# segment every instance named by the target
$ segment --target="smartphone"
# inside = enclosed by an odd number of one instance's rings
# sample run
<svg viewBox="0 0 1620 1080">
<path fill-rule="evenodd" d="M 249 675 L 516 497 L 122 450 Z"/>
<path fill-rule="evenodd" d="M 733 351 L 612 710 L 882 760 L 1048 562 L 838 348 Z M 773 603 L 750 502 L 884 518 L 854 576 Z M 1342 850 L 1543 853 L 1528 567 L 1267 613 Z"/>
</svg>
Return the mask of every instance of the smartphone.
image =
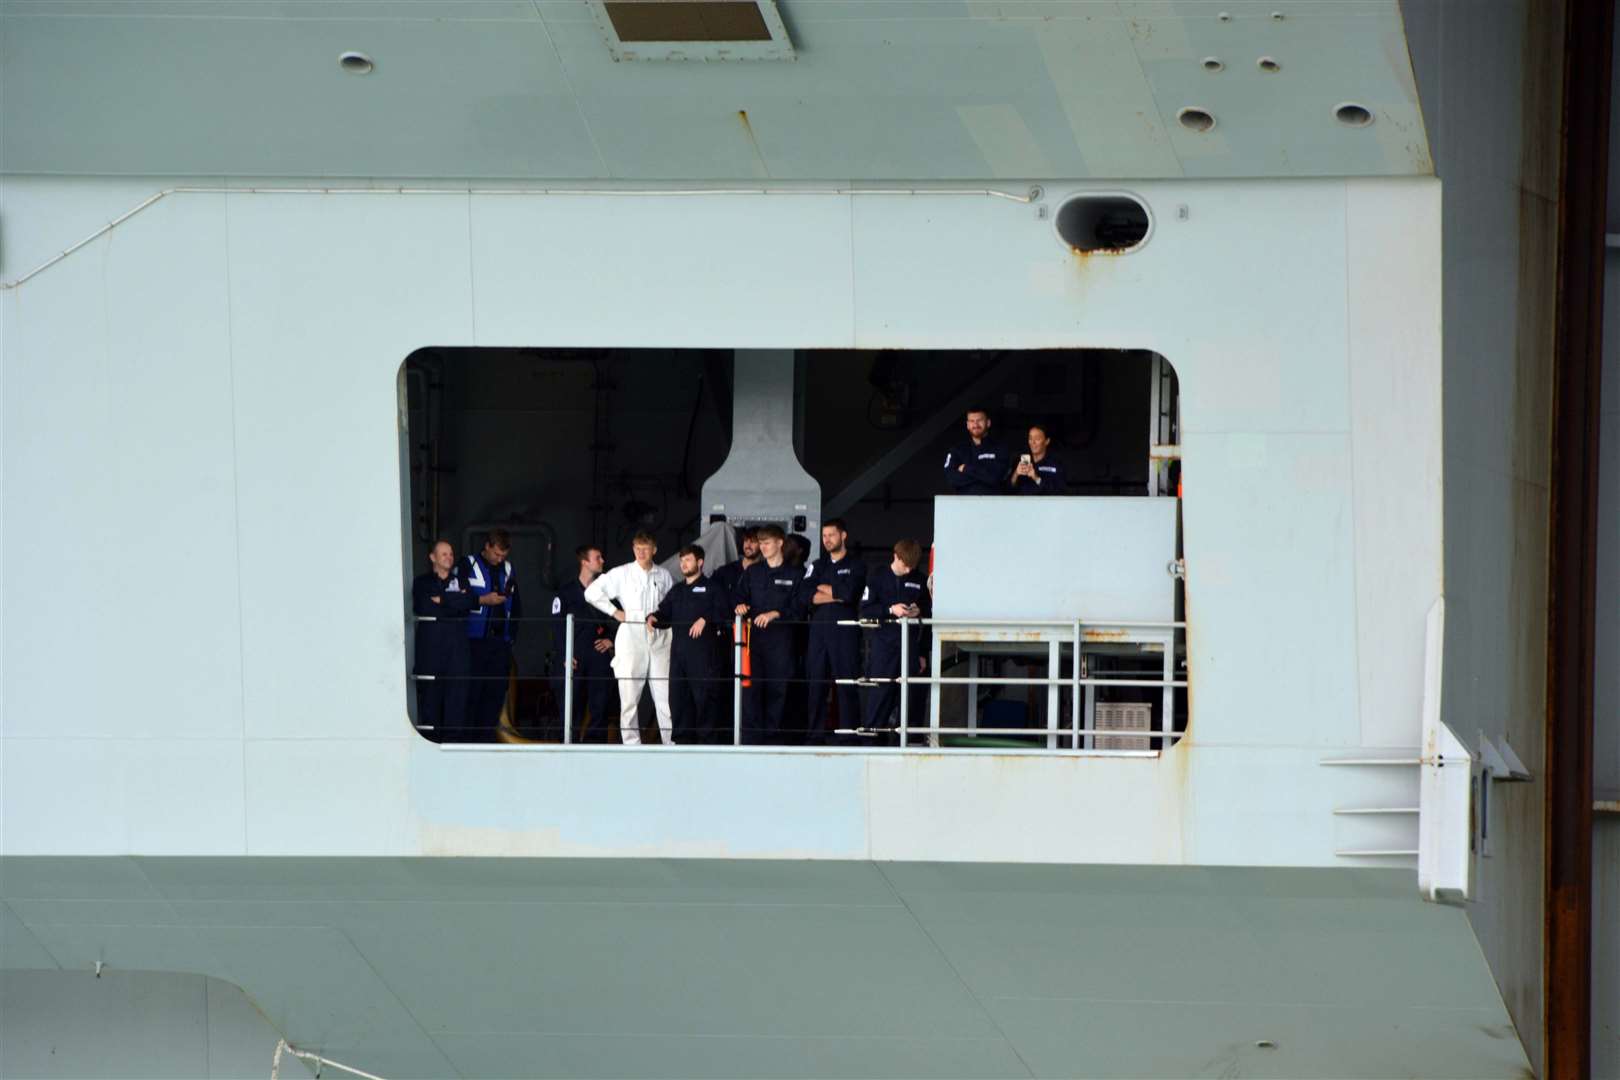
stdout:
<svg viewBox="0 0 1620 1080">
<path fill-rule="evenodd" d="M 1032 458 L 1030 454 L 1026 453 L 1020 455 L 1020 464 L 1028 465 L 1032 463 Z"/>
</svg>

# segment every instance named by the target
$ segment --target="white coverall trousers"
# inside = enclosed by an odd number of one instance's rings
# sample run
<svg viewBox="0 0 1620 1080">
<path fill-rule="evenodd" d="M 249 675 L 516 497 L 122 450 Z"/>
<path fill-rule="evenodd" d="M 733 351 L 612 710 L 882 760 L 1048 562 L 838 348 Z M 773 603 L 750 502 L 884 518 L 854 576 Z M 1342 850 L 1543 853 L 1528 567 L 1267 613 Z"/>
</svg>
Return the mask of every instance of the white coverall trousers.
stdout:
<svg viewBox="0 0 1620 1080">
<path fill-rule="evenodd" d="M 639 706 L 643 688 L 650 682 L 655 711 L 663 745 L 674 745 L 668 683 L 673 632 L 666 629 L 649 629 L 642 620 L 647 613 L 626 611 L 626 621 L 619 626 L 615 639 L 612 667 L 618 679 L 621 717 L 621 737 L 624 745 L 640 745 Z"/>
</svg>

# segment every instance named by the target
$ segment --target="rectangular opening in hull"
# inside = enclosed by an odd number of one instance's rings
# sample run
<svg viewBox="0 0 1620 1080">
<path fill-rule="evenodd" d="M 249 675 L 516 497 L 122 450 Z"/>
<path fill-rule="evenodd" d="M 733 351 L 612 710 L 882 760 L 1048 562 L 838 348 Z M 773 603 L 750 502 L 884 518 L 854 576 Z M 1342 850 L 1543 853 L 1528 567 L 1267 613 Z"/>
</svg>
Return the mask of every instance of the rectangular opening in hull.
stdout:
<svg viewBox="0 0 1620 1080">
<path fill-rule="evenodd" d="M 1177 399 L 1174 371 L 1155 353 L 1100 350 L 938 351 L 518 349 L 425 348 L 401 368 L 403 485 L 415 726 L 435 741 L 696 743 L 871 748 L 904 745 L 1047 751 L 1162 750 L 1186 724 L 1179 582 L 1171 572 L 1179 554 Z M 705 557 L 691 584 L 722 597 L 703 613 L 704 658 L 662 636 L 691 632 L 694 610 L 666 613 L 663 631 L 647 598 L 588 596 L 621 579 L 603 572 L 634 561 L 637 537 L 651 544 L 665 591 L 683 584 L 681 550 L 697 542 Z M 1144 587 L 1160 598 L 1139 611 L 1119 599 L 1109 553 L 1140 563 L 1151 546 L 1158 576 Z M 738 596 L 769 530 L 782 531 L 779 596 Z M 1146 707 L 1153 736 L 1102 738 L 1119 704 Z M 910 573 L 927 597 L 920 605 L 878 603 Z M 1163 627 L 1118 627 L 1126 611 L 1149 612 Z M 1136 503 L 1157 503 L 1169 512 L 1139 526 Z M 775 627 L 751 625 L 767 602 L 781 608 Z M 984 632 L 989 622 L 1029 622 L 1013 635 Z M 938 550 L 947 521 L 968 531 Z M 1134 543 L 1130 529 L 1152 531 L 1154 544 Z M 738 607 L 750 622 L 737 643 Z"/>
</svg>

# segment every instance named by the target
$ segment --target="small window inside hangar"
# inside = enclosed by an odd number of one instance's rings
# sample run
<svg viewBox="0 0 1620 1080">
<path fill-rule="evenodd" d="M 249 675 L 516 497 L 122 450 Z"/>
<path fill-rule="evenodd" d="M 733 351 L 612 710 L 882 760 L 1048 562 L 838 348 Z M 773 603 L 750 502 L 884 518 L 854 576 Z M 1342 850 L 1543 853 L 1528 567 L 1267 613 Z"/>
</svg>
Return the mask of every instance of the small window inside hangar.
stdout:
<svg viewBox="0 0 1620 1080">
<path fill-rule="evenodd" d="M 507 679 L 460 670 L 469 692 L 458 731 L 413 715 L 425 735 L 439 740 L 564 742 L 564 646 L 550 621 L 560 591 L 580 576 L 576 548 L 599 547 L 609 568 L 630 560 L 633 535 L 653 535 L 663 563 L 721 518 L 736 526 L 768 518 L 805 537 L 810 559 L 820 557 L 819 524 L 834 517 L 849 522 L 849 551 L 869 567 L 887 566 L 896 540 L 915 539 L 926 553 L 934 541 L 935 496 L 957 494 L 944 461 L 965 438 L 968 409 L 983 410 L 989 439 L 1005 446 L 1009 496 L 1034 435 L 1048 466 L 1042 481 L 1077 499 L 1175 493 L 1176 385 L 1170 366 L 1152 353 L 1105 350 L 967 351 L 802 351 L 757 355 L 729 350 L 429 348 L 410 355 L 400 372 L 406 428 L 401 437 L 410 573 L 427 574 L 432 542 L 448 540 L 458 564 L 484 551 L 491 534 L 504 534 L 522 608 L 506 612 L 513 629 Z M 984 693 L 948 685 L 937 702 L 920 700 L 912 727 L 926 726 L 928 709 L 948 711 L 953 724 L 1040 726 L 1052 721 L 1044 688 L 1005 687 Z M 565 734 L 568 742 L 621 741 L 618 694 L 594 695 L 586 702 Z M 987 655 L 973 659 L 950 651 L 942 675 L 1022 670 L 1046 676 L 1049 665 Z M 779 484 L 789 491 L 778 513 L 739 512 L 738 493 Z M 1154 693 L 1103 690 L 1094 705 L 1151 697 L 1153 730 L 1184 722 L 1173 705 L 1166 720 Z M 644 696 L 640 712 L 647 743 L 660 741 L 654 704 Z M 733 695 L 729 684 L 717 691 L 715 706 L 730 714 Z M 857 726 L 835 700 L 828 723 Z M 756 373 L 773 365 L 782 382 L 758 383 Z M 711 553 L 706 570 L 713 572 L 731 550 Z M 1073 726 L 1072 707 L 1064 703 L 1063 724 Z M 791 739 L 803 720 L 786 724 Z M 789 696 L 803 692 L 798 674 Z"/>
</svg>

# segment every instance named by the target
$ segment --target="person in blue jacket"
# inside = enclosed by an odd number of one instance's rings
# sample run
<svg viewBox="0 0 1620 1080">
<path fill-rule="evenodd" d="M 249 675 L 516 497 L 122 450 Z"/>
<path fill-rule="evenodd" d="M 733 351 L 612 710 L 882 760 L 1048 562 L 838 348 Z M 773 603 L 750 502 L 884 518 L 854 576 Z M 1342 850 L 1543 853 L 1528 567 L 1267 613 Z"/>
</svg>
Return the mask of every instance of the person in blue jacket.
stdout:
<svg viewBox="0 0 1620 1080">
<path fill-rule="evenodd" d="M 946 454 L 944 470 L 951 493 L 961 495 L 1007 495 L 1005 483 L 1011 471 L 1010 456 L 1005 446 L 990 432 L 991 420 L 985 408 L 975 407 L 967 410 L 965 424 L 966 436 Z"/>
<path fill-rule="evenodd" d="M 794 667 L 794 622 L 802 617 L 804 568 L 791 566 L 784 558 L 785 531 L 772 523 L 758 527 L 757 538 L 763 559 L 748 568 L 740 578 L 734 598 L 735 613 L 749 618 L 750 695 L 754 704 L 745 717 L 744 742 L 763 744 L 779 743 L 787 733 L 782 731 L 790 682 Z"/>
<path fill-rule="evenodd" d="M 1066 474 L 1061 461 L 1050 453 L 1050 439 L 1047 431 L 1041 424 L 1030 426 L 1027 437 L 1029 452 L 1020 456 L 1010 482 L 1012 493 L 1018 495 L 1066 495 Z"/>
<path fill-rule="evenodd" d="M 860 629 L 838 623 L 854 620 L 866 586 L 866 565 L 847 550 L 848 527 L 842 519 L 832 518 L 824 524 L 820 532 L 825 555 L 814 563 L 805 585 L 810 616 L 806 671 L 808 698 L 806 743 L 816 745 L 834 741 L 827 715 L 829 693 L 835 686 L 840 725 L 846 729 L 860 725 L 859 691 L 854 685 L 836 685 L 833 680 L 858 678 L 860 667 Z"/>
<path fill-rule="evenodd" d="M 733 608 L 723 587 L 703 575 L 705 552 L 701 545 L 691 544 L 681 548 L 678 564 L 682 579 L 667 594 L 656 611 L 646 619 L 648 627 L 673 630 L 670 673 L 670 698 L 675 741 L 679 745 L 730 742 L 728 724 L 724 729 L 717 719 L 722 687 L 729 687 L 728 670 L 724 667 L 722 637 L 728 641 Z"/>
<path fill-rule="evenodd" d="M 415 651 L 413 673 L 416 678 L 417 727 L 436 741 L 454 739 L 464 731 L 468 683 L 469 657 L 468 638 L 463 620 L 476 602 L 472 595 L 462 590 L 456 573 L 453 545 L 441 538 L 429 550 L 430 569 L 414 579 L 412 586 L 412 610 L 418 620 L 415 625 Z"/>
<path fill-rule="evenodd" d="M 861 618 L 880 621 L 880 627 L 866 631 L 868 644 L 867 677 L 876 680 L 890 680 L 899 678 L 901 657 L 900 618 L 921 619 L 931 616 L 931 601 L 926 572 L 920 568 L 924 550 L 916 540 L 904 539 L 893 545 L 891 562 L 887 568 L 870 574 L 860 608 Z M 899 702 L 899 685 L 891 681 L 867 689 L 865 727 L 875 732 L 896 728 L 893 717 Z M 913 675 L 927 674 L 927 664 L 920 627 L 911 627 L 907 644 Z M 914 713 L 909 718 L 920 726 L 926 720 Z"/>
<path fill-rule="evenodd" d="M 503 529 L 493 529 L 479 553 L 467 556 L 457 567 L 462 589 L 474 595 L 476 605 L 466 619 L 472 681 L 468 698 L 468 741 L 497 741 L 500 714 L 506 702 L 513 659 L 513 648 L 522 607 L 509 557 L 510 535 Z"/>
<path fill-rule="evenodd" d="M 601 743 L 617 740 L 617 727 L 609 723 L 609 716 L 617 697 L 617 681 L 612 669 L 613 635 L 618 627 L 584 599 L 585 588 L 605 571 L 603 551 L 593 545 L 582 545 L 575 550 L 578 572 L 576 577 L 561 584 L 552 605 L 552 615 L 557 617 L 553 630 L 553 648 L 559 673 L 556 691 L 560 710 L 566 697 L 561 671 L 566 655 L 566 615 L 574 615 L 573 683 L 573 711 L 570 721 L 573 741 Z M 590 720 L 589 730 L 582 727 L 588 705 Z"/>
</svg>

